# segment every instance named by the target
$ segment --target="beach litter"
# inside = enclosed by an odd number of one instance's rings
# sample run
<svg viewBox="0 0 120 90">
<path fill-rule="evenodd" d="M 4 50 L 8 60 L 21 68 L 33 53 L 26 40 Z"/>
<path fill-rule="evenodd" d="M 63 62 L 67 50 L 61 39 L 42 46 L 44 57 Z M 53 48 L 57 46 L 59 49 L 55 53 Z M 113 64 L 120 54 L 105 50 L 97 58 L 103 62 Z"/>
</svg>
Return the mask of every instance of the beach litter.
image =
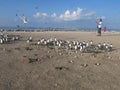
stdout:
<svg viewBox="0 0 120 90">
<path fill-rule="evenodd" d="M 29 58 L 28 61 L 29 59 L 29 63 L 37 62 L 38 60 L 38 58 Z"/>
<path fill-rule="evenodd" d="M 57 70 L 68 70 L 70 68 L 63 66 L 58 66 L 54 68 Z"/>
<path fill-rule="evenodd" d="M 102 64 L 100 63 L 95 63 L 95 65 L 99 66 L 100 65 Z"/>
<path fill-rule="evenodd" d="M 81 64 L 81 67 L 87 67 L 89 65 L 87 64 Z"/>
</svg>

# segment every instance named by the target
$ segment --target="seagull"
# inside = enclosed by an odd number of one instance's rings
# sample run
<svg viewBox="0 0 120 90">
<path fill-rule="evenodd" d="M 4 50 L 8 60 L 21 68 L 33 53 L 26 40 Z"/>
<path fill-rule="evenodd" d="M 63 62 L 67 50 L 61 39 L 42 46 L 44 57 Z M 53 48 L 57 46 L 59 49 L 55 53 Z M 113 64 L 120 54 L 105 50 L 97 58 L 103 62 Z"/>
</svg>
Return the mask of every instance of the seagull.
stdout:
<svg viewBox="0 0 120 90">
<path fill-rule="evenodd" d="M 76 51 L 78 48 L 76 44 L 74 48 Z"/>
<path fill-rule="evenodd" d="M 70 44 L 69 43 L 69 48 L 72 49 L 72 45 Z"/>
<path fill-rule="evenodd" d="M 76 45 L 76 43 L 77 42 L 73 41 L 73 45 Z"/>
<path fill-rule="evenodd" d="M 110 45 L 111 49 L 113 46 L 111 43 Z"/>
<path fill-rule="evenodd" d="M 61 47 L 61 43 L 60 44 L 59 42 L 58 47 Z"/>
<path fill-rule="evenodd" d="M 91 45 L 93 45 L 93 41 L 91 39 L 90 44 Z"/>
<path fill-rule="evenodd" d="M 22 19 L 24 24 L 28 23 L 27 22 L 27 17 L 23 16 Z"/>
<path fill-rule="evenodd" d="M 28 38 L 27 43 L 30 43 L 30 40 Z"/>
<path fill-rule="evenodd" d="M 47 45 L 47 41 L 44 41 L 44 45 Z"/>
<path fill-rule="evenodd" d="M 86 44 L 84 40 L 82 43 L 84 46 Z"/>
<path fill-rule="evenodd" d="M 29 37 L 29 40 L 32 41 L 32 37 Z"/>
<path fill-rule="evenodd" d="M 56 37 L 54 40 L 57 41 Z"/>
<path fill-rule="evenodd" d="M 77 40 L 76 44 L 79 45 L 79 42 Z"/>
<path fill-rule="evenodd" d="M 46 40 L 43 39 L 41 39 L 40 42 L 42 43 Z"/>
<path fill-rule="evenodd" d="M 37 44 L 40 45 L 40 41 L 38 41 Z"/>
<path fill-rule="evenodd" d="M 83 51 L 83 47 L 81 45 L 80 47 L 80 51 L 82 52 Z"/>
<path fill-rule="evenodd" d="M 104 41 L 103 46 L 106 46 L 106 43 Z"/>
<path fill-rule="evenodd" d="M 108 51 L 111 51 L 113 46 L 112 45 L 111 43 L 108 47 Z"/>
<path fill-rule="evenodd" d="M 59 45 L 59 41 L 57 41 L 56 43 L 57 47 Z"/>
<path fill-rule="evenodd" d="M 90 46 L 89 45 L 88 41 L 86 44 L 86 47 Z"/>
<path fill-rule="evenodd" d="M 0 43 L 3 44 L 3 39 L 0 39 Z"/>
<path fill-rule="evenodd" d="M 101 48 L 101 44 L 99 42 L 98 47 L 100 50 Z"/>
</svg>

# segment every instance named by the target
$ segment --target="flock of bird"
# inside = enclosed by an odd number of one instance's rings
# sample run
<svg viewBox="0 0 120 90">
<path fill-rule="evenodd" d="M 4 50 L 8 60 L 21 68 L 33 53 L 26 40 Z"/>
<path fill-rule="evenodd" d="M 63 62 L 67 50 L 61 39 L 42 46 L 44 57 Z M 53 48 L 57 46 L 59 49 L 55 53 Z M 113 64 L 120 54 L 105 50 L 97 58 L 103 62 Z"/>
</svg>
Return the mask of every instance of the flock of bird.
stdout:
<svg viewBox="0 0 120 90">
<path fill-rule="evenodd" d="M 66 40 L 62 40 L 54 38 L 55 39 L 49 38 L 51 39 L 41 39 L 34 43 L 36 43 L 38 45 L 51 46 L 55 46 L 62 49 L 73 50 L 80 50 L 78 51 L 87 53 L 100 50 L 103 51 L 112 51 L 113 49 L 113 45 L 108 43 L 101 43 L 95 44 L 92 40 L 85 42 L 87 41 L 83 41 L 83 42 L 72 40 L 74 41 Z M 19 40 L 20 37 L 16 35 L 10 35 L 1 33 L 0 36 L 0 44 L 9 43 L 16 40 Z M 29 43 L 34 42 L 32 36 L 31 38 L 30 36 L 27 41 L 27 43 Z"/>
<path fill-rule="evenodd" d="M 108 52 L 113 50 L 113 45 L 108 43 L 103 42 L 105 43 L 100 43 L 96 44 L 91 40 L 86 42 L 86 41 L 81 42 L 79 41 L 74 41 L 66 40 L 62 40 L 54 38 L 55 39 L 49 38 L 51 39 L 41 39 L 34 43 L 38 44 L 36 45 L 52 46 L 57 46 L 58 48 L 70 50 L 79 50 L 81 52 L 87 53 L 100 50 L 103 51 L 108 51 Z M 34 42 L 32 37 L 29 37 L 28 41 L 27 39 L 27 43 L 29 43 Z"/>
<path fill-rule="evenodd" d="M 19 40 L 20 37 L 17 35 L 11 35 L 0 33 L 0 44 L 10 43 L 14 41 Z"/>
</svg>

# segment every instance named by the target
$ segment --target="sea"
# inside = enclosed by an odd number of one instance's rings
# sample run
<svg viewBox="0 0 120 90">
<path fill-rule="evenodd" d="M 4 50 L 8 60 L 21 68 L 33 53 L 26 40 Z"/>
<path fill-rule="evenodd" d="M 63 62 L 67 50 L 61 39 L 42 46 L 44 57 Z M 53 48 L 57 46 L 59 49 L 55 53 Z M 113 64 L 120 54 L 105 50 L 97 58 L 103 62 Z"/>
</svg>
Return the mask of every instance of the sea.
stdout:
<svg viewBox="0 0 120 90">
<path fill-rule="evenodd" d="M 0 27 L 0 31 L 33 31 L 31 32 L 38 31 L 36 32 L 43 31 L 83 31 L 90 32 L 94 31 L 92 32 L 97 31 L 97 28 L 68 28 L 56 27 L 58 28 L 54 27 L 56 28 L 52 27 L 19 27 L 21 28 L 15 27 Z M 120 29 L 107 29 L 107 32 L 120 32 Z M 103 29 L 102 30 L 103 32 Z"/>
</svg>

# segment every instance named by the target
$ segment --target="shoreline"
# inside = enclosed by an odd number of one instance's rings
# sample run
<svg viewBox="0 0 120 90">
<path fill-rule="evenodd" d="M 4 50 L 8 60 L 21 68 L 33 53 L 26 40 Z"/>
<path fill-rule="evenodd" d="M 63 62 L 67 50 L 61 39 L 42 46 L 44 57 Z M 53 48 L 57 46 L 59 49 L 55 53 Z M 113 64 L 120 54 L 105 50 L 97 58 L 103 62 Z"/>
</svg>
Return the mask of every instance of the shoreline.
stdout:
<svg viewBox="0 0 120 90">
<path fill-rule="evenodd" d="M 50 30 L 44 29 L 43 30 L 39 29 L 0 29 L 0 31 L 13 32 L 97 32 L 97 29 L 84 29 L 78 30 L 80 29 L 76 30 L 78 29 L 72 29 L 74 30 L 70 29 L 72 30 L 68 29 L 64 30 L 65 29 L 61 30 L 56 30 L 58 29 L 54 30 Z M 120 30 L 119 29 L 115 30 L 117 29 L 113 29 L 109 30 L 106 30 L 106 32 L 120 32 Z M 103 28 L 101 32 L 104 33 L 105 33 L 103 30 Z"/>
</svg>

